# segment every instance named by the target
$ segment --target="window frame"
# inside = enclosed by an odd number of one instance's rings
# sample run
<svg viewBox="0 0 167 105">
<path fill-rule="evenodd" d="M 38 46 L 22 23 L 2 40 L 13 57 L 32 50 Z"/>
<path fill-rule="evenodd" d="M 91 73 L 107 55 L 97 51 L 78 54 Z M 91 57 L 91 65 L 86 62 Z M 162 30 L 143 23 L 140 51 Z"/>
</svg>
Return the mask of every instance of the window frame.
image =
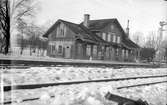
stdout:
<svg viewBox="0 0 167 105">
<path fill-rule="evenodd" d="M 113 34 L 113 42 L 116 43 L 117 39 L 117 38 L 116 34 Z"/>
<path fill-rule="evenodd" d="M 91 45 L 86 45 L 86 54 L 87 56 L 91 56 Z"/>
<path fill-rule="evenodd" d="M 120 43 L 121 41 L 121 37 L 119 36 L 117 36 L 117 43 Z"/>
<path fill-rule="evenodd" d="M 65 37 L 66 30 L 66 26 L 62 23 L 60 23 L 57 27 L 57 37 Z"/>
<path fill-rule="evenodd" d="M 112 31 L 113 29 L 114 31 L 114 27 L 115 28 L 113 24 L 112 23 L 110 27 Z"/>
<path fill-rule="evenodd" d="M 106 40 L 106 33 L 102 33 L 102 39 L 105 40 Z"/>
<path fill-rule="evenodd" d="M 112 34 L 108 33 L 107 41 L 110 42 L 111 42 L 111 35 Z"/>
<path fill-rule="evenodd" d="M 63 52 L 63 47 L 64 46 L 60 45 L 58 47 L 58 54 L 62 54 Z M 60 49 L 61 47 L 61 51 Z"/>
</svg>

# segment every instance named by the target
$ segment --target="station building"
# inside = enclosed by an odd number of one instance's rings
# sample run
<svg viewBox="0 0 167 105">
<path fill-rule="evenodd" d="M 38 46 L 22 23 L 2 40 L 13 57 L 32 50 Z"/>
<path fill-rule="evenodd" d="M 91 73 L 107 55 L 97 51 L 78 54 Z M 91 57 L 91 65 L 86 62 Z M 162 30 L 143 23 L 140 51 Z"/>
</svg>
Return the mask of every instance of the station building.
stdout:
<svg viewBox="0 0 167 105">
<path fill-rule="evenodd" d="M 121 61 L 135 61 L 139 56 L 140 47 L 132 41 L 129 38 L 129 26 L 127 26 L 126 31 L 127 32 L 125 32 L 116 18 L 108 19 L 90 20 L 90 15 L 85 13 L 84 17 L 84 21 L 79 24 L 77 24 L 63 20 L 60 19 L 54 24 L 49 29 L 43 36 L 48 38 L 49 43 L 48 44 L 47 55 L 51 57 L 63 58 L 76 59 L 90 59 L 100 60 Z"/>
</svg>

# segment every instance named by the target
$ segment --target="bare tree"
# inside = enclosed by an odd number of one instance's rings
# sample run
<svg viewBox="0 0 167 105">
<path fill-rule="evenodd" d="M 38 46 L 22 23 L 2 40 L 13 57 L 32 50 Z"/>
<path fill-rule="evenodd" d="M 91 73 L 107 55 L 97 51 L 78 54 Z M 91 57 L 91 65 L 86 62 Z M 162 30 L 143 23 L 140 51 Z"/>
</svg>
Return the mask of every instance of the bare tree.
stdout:
<svg viewBox="0 0 167 105">
<path fill-rule="evenodd" d="M 24 21 L 32 20 L 32 16 L 33 17 L 35 16 L 35 12 L 36 12 L 38 6 L 37 5 L 38 1 L 36 0 L 11 0 L 11 11 L 10 15 L 11 23 L 11 31 L 18 26 L 19 26 L 20 22 L 22 25 L 22 21 L 23 23 L 27 23 Z M 19 31 L 19 28 L 18 29 Z"/>
<path fill-rule="evenodd" d="M 145 47 L 150 48 L 154 48 L 156 52 L 156 54 L 155 59 L 158 60 L 162 60 L 164 49 L 162 46 L 162 38 L 157 31 L 157 33 L 153 31 L 151 32 L 150 32 L 146 42 L 145 45 Z"/>
<path fill-rule="evenodd" d="M 0 27 L 2 35 L 1 38 L 3 38 L 2 47 L 1 45 L 1 50 L 4 50 L 2 51 L 5 55 L 6 54 L 8 53 L 8 49 L 10 44 L 10 4 L 9 0 L 1 0 L 0 3 Z"/>
<path fill-rule="evenodd" d="M 17 40 L 17 44 L 19 45 L 20 49 L 20 55 L 24 54 L 23 53 L 23 51 L 26 47 L 27 49 L 28 44 L 28 40 L 21 35 L 20 36 Z"/>
<path fill-rule="evenodd" d="M 144 43 L 143 33 L 141 32 L 135 32 L 132 37 L 132 39 L 136 44 L 141 45 Z"/>
<path fill-rule="evenodd" d="M 28 17 L 30 16 L 34 16 L 34 11 L 37 6 L 36 5 L 36 0 L 1 0 L 0 3 L 0 26 L 2 31 L 3 39 L 4 39 L 3 42 L 2 46 L 1 46 L 4 54 L 7 54 L 8 52 L 8 51 L 10 44 L 10 38 L 14 29 L 17 28 L 19 30 L 18 26 L 19 26 L 20 23 L 27 21 Z"/>
<path fill-rule="evenodd" d="M 147 38 L 145 45 L 145 47 L 152 48 L 153 48 L 157 51 L 160 47 L 162 42 L 162 40 L 159 35 L 155 34 L 157 33 L 153 31 L 151 32 L 150 32 Z"/>
<path fill-rule="evenodd" d="M 39 56 L 39 52 L 42 52 L 43 53 L 45 49 L 46 51 L 47 44 L 47 40 L 42 37 L 43 33 L 44 35 L 45 29 L 42 27 L 40 27 L 34 24 L 29 24 L 29 27 L 28 25 L 25 31 L 25 33 L 28 37 L 28 43 L 30 50 L 30 55 L 32 55 L 32 52 L 36 52 L 36 50 Z"/>
</svg>

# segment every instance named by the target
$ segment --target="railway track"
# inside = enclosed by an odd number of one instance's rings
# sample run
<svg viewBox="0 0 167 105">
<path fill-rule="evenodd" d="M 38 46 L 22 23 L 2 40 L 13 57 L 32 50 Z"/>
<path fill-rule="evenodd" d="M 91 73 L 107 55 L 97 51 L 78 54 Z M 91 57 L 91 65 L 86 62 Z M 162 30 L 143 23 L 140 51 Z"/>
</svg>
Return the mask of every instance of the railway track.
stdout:
<svg viewBox="0 0 167 105">
<path fill-rule="evenodd" d="M 88 83 L 99 82 L 103 82 L 118 81 L 132 80 L 139 79 L 154 78 L 156 78 L 167 77 L 167 75 L 158 75 L 154 76 L 143 76 L 137 77 L 121 78 L 110 79 L 96 80 L 81 81 L 69 82 L 54 83 L 42 84 L 37 84 L 21 85 L 16 85 L 12 88 L 11 86 L 6 86 L 4 87 L 4 91 L 7 92 L 11 90 L 11 88 L 14 89 L 18 90 L 23 89 L 34 89 L 39 88 L 52 86 L 67 85 L 72 85 L 77 84 Z M 142 84 L 129 85 L 125 86 L 117 87 L 118 91 L 120 89 L 132 88 L 135 87 L 146 86 L 153 85 L 157 84 L 166 83 L 167 81 L 157 81 L 159 82 L 155 81 L 157 82 L 142 83 Z M 34 98 L 24 99 L 20 101 L 22 102 L 31 101 L 41 99 L 37 97 L 38 98 Z M 17 102 L 15 101 L 7 101 L 2 104 L 11 104 L 13 102 Z M 54 96 L 51 96 L 51 98 L 54 98 Z"/>
<path fill-rule="evenodd" d="M 39 88 L 52 86 L 65 85 L 69 85 L 80 84 L 85 83 L 100 82 L 106 82 L 117 81 L 132 80 L 139 79 L 152 78 L 167 77 L 167 75 L 157 75 L 155 76 L 141 76 L 135 77 L 121 78 L 106 79 L 94 80 L 79 81 L 67 82 L 63 82 L 53 83 L 39 84 L 34 84 L 20 85 L 14 85 L 13 87 L 9 86 L 4 86 L 4 91 L 10 91 L 12 88 L 13 90 L 20 89 L 34 89 Z"/>
<path fill-rule="evenodd" d="M 118 91 L 120 89 L 130 88 L 142 86 L 146 86 L 158 84 L 162 83 L 166 83 L 167 81 L 162 81 L 158 82 L 154 82 L 142 84 L 135 85 L 125 86 L 121 87 L 117 87 Z M 21 100 L 21 102 L 25 102 L 30 101 L 39 100 L 40 99 L 38 96 L 37 98 L 33 98 L 25 99 Z M 7 101 L 3 103 L 2 104 L 2 105 L 5 104 L 11 104 L 15 102 L 18 102 L 16 101 Z M 56 96 L 50 96 L 50 98 L 54 98 Z"/>
</svg>

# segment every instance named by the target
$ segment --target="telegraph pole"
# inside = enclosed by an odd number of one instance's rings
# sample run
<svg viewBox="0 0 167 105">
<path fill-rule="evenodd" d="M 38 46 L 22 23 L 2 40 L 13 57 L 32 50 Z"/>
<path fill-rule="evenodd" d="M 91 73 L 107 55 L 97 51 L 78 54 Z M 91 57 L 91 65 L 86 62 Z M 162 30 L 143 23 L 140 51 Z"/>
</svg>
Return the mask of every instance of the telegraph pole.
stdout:
<svg viewBox="0 0 167 105">
<path fill-rule="evenodd" d="M 163 37 L 163 31 L 167 31 L 167 30 L 164 30 L 163 28 L 166 24 L 167 26 L 167 22 L 163 21 L 160 21 L 159 25 L 160 23 L 160 39 L 161 37 L 160 41 Z M 164 49 L 166 50 L 165 52 L 166 64 L 167 62 L 167 47 Z"/>
</svg>

